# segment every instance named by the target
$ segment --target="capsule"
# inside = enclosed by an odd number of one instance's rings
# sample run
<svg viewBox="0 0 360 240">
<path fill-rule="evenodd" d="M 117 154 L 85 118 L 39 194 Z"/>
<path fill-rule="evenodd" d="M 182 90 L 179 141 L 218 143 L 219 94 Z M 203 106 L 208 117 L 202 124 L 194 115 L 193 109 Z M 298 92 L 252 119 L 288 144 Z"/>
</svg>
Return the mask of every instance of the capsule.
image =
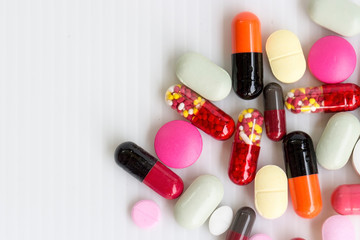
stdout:
<svg viewBox="0 0 360 240">
<path fill-rule="evenodd" d="M 345 166 L 348 161 L 350 157 L 354 147 L 360 135 L 360 124 L 359 120 L 355 116 L 350 113 L 346 112 L 341 112 L 333 115 L 329 120 L 320 138 L 316 148 L 316 154 L 318 162 L 322 167 L 328 170 L 336 170 L 341 168 Z"/>
<path fill-rule="evenodd" d="M 261 94 L 263 87 L 263 61 L 262 56 L 261 33 L 261 29 L 260 22 L 257 16 L 250 12 L 242 12 L 235 16 L 232 22 L 232 75 L 233 89 L 240 98 L 247 100 L 255 98 Z"/>
<path fill-rule="evenodd" d="M 336 188 L 332 194 L 331 201 L 332 206 L 335 211 L 340 214 L 345 215 L 360 215 L 360 184 L 347 184 L 345 185 L 341 185 Z"/>
<path fill-rule="evenodd" d="M 319 182 L 318 177 L 318 171 L 315 152 L 312 140 L 305 132 L 298 131 L 287 134 L 283 140 L 283 145 L 285 164 L 286 172 L 288 179 L 289 189 L 294 209 L 299 216 L 305 218 L 312 218 L 316 216 L 321 212 L 322 206 L 322 202 Z"/>
<path fill-rule="evenodd" d="M 232 118 L 227 114 L 207 100 L 202 97 L 193 91 L 189 88 L 183 85 L 174 85 L 169 88 L 166 93 L 165 98 L 166 103 L 173 109 L 181 115 L 188 120 L 195 126 L 202 130 L 206 133 L 218 140 L 225 140 L 230 138 L 234 132 L 235 124 Z"/>
<path fill-rule="evenodd" d="M 145 184 L 153 190 L 163 197 L 167 199 L 175 199 L 180 196 L 183 191 L 184 186 L 181 178 L 146 151 L 134 143 L 132 142 L 124 142 L 117 147 L 114 155 L 116 163 L 126 171 L 137 179 Z"/>
<path fill-rule="evenodd" d="M 281 141 L 286 134 L 286 122 L 284 106 L 283 93 L 282 87 L 278 84 L 273 82 L 266 85 L 264 89 L 264 95 L 265 109 L 264 113 L 265 125 L 266 133 L 269 139 L 275 141 Z"/>
<path fill-rule="evenodd" d="M 294 113 L 301 113 L 299 112 L 312 113 L 323 112 L 327 113 L 331 112 L 350 111 L 354 110 L 360 106 L 360 87 L 355 84 L 351 83 L 337 83 L 339 84 L 324 85 L 316 87 L 310 87 L 293 89 L 289 92 L 287 94 L 285 98 L 285 105 L 287 109 Z"/>
<path fill-rule="evenodd" d="M 226 240 L 246 240 L 250 238 L 251 232 L 256 216 L 255 212 L 252 208 L 248 207 L 241 207 L 237 212 L 234 218 L 226 237 Z"/>
<path fill-rule="evenodd" d="M 245 185 L 250 183 L 254 179 L 256 171 L 257 166 L 257 162 L 260 150 L 260 144 L 262 131 L 262 127 L 264 120 L 263 116 L 258 110 L 250 108 L 242 111 L 239 115 L 237 124 L 236 129 L 234 142 L 233 142 L 228 173 L 230 179 L 236 184 L 241 185 Z"/>
<path fill-rule="evenodd" d="M 209 218 L 211 214 L 216 208 L 222 200 L 224 194 L 224 190 L 223 186 L 221 182 L 217 177 L 210 175 L 202 175 L 197 178 L 194 181 L 182 195 L 177 202 L 174 208 L 174 212 L 175 218 L 178 224 L 185 228 L 190 229 L 194 229 L 200 227 Z"/>
</svg>

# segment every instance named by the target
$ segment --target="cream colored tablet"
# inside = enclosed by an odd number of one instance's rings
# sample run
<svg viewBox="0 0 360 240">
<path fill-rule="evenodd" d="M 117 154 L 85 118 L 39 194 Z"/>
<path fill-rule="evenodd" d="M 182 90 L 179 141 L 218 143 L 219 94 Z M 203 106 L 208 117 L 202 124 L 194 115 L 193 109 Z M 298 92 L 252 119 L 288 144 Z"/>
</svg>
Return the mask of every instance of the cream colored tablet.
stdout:
<svg viewBox="0 0 360 240">
<path fill-rule="evenodd" d="M 176 68 L 176 74 L 179 80 L 185 85 L 203 97 L 211 101 L 218 101 L 223 99 L 228 96 L 231 90 L 232 84 L 231 79 L 228 73 L 223 69 L 211 61 L 207 58 L 199 54 L 190 52 L 192 53 L 187 53 L 180 57 L 177 63 Z"/>
<path fill-rule="evenodd" d="M 182 195 L 181 195 L 174 208 L 174 212 L 175 218 L 178 223 L 185 228 L 189 229 L 193 229 L 201 226 L 208 219 L 211 214 L 216 208 L 221 201 L 223 197 L 224 193 L 224 189 L 222 184 L 218 178 L 214 176 L 210 175 L 202 175 L 195 179 L 194 181 Z"/>
<path fill-rule="evenodd" d="M 306 69 L 306 63 L 302 48 L 299 40 L 295 34 L 287 30 L 278 30 L 270 35 L 266 43 L 266 51 L 271 68 L 274 75 L 278 80 L 284 83 L 292 83 L 297 81 L 303 76 Z"/>
<path fill-rule="evenodd" d="M 360 133 L 360 122 L 355 116 L 350 113 L 344 112 L 340 112 L 332 116 L 329 120 L 320 138 L 316 148 L 316 154 L 318 163 L 324 168 L 330 170 L 336 170 L 342 168 L 348 161 L 351 155 L 353 149 L 359 137 Z"/>
<path fill-rule="evenodd" d="M 323 27 L 333 31 L 339 34 L 347 37 L 351 37 L 356 35 L 360 33 L 360 2 L 357 0 L 311 0 L 308 11 L 310 16 L 313 21 Z"/>
<path fill-rule="evenodd" d="M 263 217 L 269 219 L 275 219 L 283 215 L 287 208 L 288 202 L 288 192 L 287 177 L 284 171 L 280 167 L 273 165 L 268 165 L 261 168 L 257 173 L 255 179 L 255 206 L 258 213 Z"/>
</svg>

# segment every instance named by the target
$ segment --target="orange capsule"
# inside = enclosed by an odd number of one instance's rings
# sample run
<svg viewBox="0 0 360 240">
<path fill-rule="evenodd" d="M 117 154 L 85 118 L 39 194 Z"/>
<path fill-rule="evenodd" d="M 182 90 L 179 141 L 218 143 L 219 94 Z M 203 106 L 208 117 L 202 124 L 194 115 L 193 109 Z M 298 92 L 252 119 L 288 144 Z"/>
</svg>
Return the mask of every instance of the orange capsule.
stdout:
<svg viewBox="0 0 360 240">
<path fill-rule="evenodd" d="M 301 131 L 297 131 L 287 134 L 283 141 L 284 156 L 286 172 L 288 179 L 290 194 L 295 212 L 301 217 L 306 218 L 312 218 L 316 216 L 321 212 L 322 206 L 322 201 L 318 176 L 317 162 L 312 140 L 309 135 Z"/>
<path fill-rule="evenodd" d="M 238 96 L 244 99 L 253 99 L 261 94 L 263 87 L 263 65 L 262 56 L 261 33 L 261 29 L 260 22 L 256 15 L 250 12 L 242 12 L 235 16 L 232 22 L 232 76 L 233 88 Z"/>
</svg>

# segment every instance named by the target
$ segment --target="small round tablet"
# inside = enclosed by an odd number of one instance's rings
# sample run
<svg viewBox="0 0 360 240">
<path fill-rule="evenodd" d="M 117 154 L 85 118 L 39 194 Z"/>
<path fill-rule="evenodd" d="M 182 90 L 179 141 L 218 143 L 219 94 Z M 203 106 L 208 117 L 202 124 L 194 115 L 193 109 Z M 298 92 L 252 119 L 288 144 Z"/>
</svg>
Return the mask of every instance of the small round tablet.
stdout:
<svg viewBox="0 0 360 240">
<path fill-rule="evenodd" d="M 153 226 L 159 221 L 161 213 L 160 210 L 159 206 L 153 201 L 149 200 L 141 200 L 134 205 L 132 209 L 131 215 L 133 220 L 135 224 L 141 228 L 149 228 Z"/>
<path fill-rule="evenodd" d="M 154 147 L 157 155 L 162 162 L 166 165 L 173 168 L 184 168 L 189 166 L 193 164 L 199 157 L 202 151 L 203 144 L 201 135 L 197 128 L 191 124 L 185 121 L 180 120 L 176 120 L 167 123 L 160 128 L 157 133 L 155 137 Z"/>
<path fill-rule="evenodd" d="M 327 36 L 318 40 L 311 48 L 308 57 L 308 62 L 309 68 L 312 74 L 319 80 L 325 83 L 333 84 L 334 83 L 339 83 L 347 79 L 353 72 L 355 68 L 356 64 L 356 54 L 354 49 L 350 43 L 343 38 L 336 36 Z"/>
<path fill-rule="evenodd" d="M 267 236 L 269 235 L 263 234 L 256 234 L 252 236 L 249 240 L 272 240 L 271 237 Z"/>
<path fill-rule="evenodd" d="M 353 166 L 359 175 L 360 175 L 360 140 L 358 140 L 357 143 L 356 143 L 352 153 L 352 160 Z"/>
<path fill-rule="evenodd" d="M 230 226 L 232 222 L 233 217 L 233 213 L 232 209 L 228 206 L 222 206 L 218 208 L 212 213 L 212 214 L 209 221 L 209 230 L 212 235 L 217 236 L 218 236 L 225 232 Z"/>
</svg>

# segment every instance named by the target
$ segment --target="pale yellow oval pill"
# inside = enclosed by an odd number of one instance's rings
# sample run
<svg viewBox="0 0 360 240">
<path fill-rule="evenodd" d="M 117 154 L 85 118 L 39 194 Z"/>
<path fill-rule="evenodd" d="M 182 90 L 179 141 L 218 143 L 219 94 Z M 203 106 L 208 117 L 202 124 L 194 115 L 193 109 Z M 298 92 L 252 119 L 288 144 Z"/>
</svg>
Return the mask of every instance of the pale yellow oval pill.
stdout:
<svg viewBox="0 0 360 240">
<path fill-rule="evenodd" d="M 269 219 L 274 219 L 280 217 L 286 211 L 288 203 L 288 194 L 287 177 L 284 171 L 280 167 L 273 165 L 268 165 L 261 168 L 257 173 L 255 179 L 255 206 L 258 213 L 263 217 Z"/>
<path fill-rule="evenodd" d="M 302 48 L 299 40 L 295 34 L 287 30 L 278 30 L 270 35 L 266 43 L 266 51 L 271 68 L 274 75 L 278 80 L 284 83 L 292 83 L 297 81 L 303 76 L 306 69 L 306 63 Z"/>
</svg>

